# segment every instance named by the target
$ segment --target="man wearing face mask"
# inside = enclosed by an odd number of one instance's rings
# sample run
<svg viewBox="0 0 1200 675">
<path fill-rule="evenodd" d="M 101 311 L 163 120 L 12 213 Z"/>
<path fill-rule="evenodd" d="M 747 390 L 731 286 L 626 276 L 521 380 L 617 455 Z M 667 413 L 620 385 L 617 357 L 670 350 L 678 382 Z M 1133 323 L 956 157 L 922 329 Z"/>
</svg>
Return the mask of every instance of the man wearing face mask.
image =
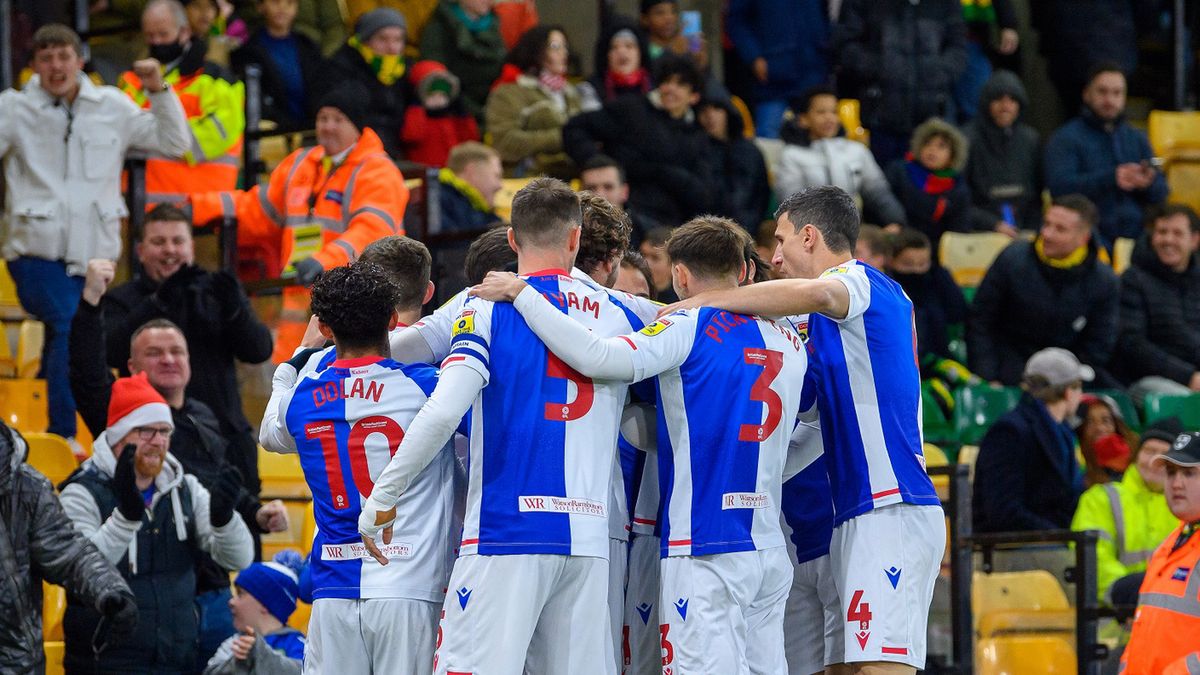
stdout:
<svg viewBox="0 0 1200 675">
<path fill-rule="evenodd" d="M 1132 604 L 1136 602 L 1136 591 L 1151 555 L 1178 524 L 1178 520 L 1170 511 L 1163 495 L 1164 465 L 1155 459 L 1171 449 L 1171 445 L 1183 430 L 1182 424 L 1176 416 L 1154 422 L 1144 430 L 1133 462 L 1120 481 L 1093 486 L 1082 494 L 1070 528 L 1077 531 L 1096 530 L 1102 533 L 1097 544 L 1097 589 L 1100 600 L 1116 604 Z"/>
<path fill-rule="evenodd" d="M 397 160 L 404 156 L 401 144 L 401 133 L 406 107 L 415 99 L 407 73 L 410 64 L 404 55 L 407 33 L 407 22 L 401 12 L 388 8 L 379 8 L 363 14 L 355 23 L 355 34 L 329 59 L 338 81 L 358 81 L 369 91 L 364 122 L 378 134 L 389 156 Z"/>
<path fill-rule="evenodd" d="M 144 374 L 116 381 L 108 410 L 107 430 L 97 435 L 92 456 L 63 484 L 61 501 L 77 532 L 88 538 L 109 561 L 113 562 L 130 585 L 137 602 L 139 623 L 131 639 L 93 653 L 93 645 L 103 646 L 107 639 L 97 611 L 69 596 L 64 622 L 66 649 L 64 665 L 71 672 L 185 672 L 193 669 L 199 625 L 192 601 L 197 585 L 194 556 L 207 553 L 225 571 L 239 570 L 252 562 L 253 546 L 244 522 L 235 515 L 235 500 L 240 486 L 235 472 L 223 473 L 209 491 L 168 452 L 174 425 L 169 407 Z"/>
<path fill-rule="evenodd" d="M 185 200 L 189 192 L 213 190 L 230 190 L 236 187 L 244 127 L 244 86 L 233 78 L 225 68 L 204 60 L 207 48 L 204 37 L 192 35 L 184 8 L 177 0 L 150 0 L 142 14 L 142 31 L 151 56 L 163 64 L 163 79 L 178 95 L 183 104 L 191 134 L 191 147 L 181 160 L 150 154 L 146 167 L 147 202 L 151 205 L 162 202 L 177 203 Z M 117 84 L 141 107 L 147 107 L 147 97 L 142 92 L 141 76 L 133 72 L 125 72 Z"/>
</svg>

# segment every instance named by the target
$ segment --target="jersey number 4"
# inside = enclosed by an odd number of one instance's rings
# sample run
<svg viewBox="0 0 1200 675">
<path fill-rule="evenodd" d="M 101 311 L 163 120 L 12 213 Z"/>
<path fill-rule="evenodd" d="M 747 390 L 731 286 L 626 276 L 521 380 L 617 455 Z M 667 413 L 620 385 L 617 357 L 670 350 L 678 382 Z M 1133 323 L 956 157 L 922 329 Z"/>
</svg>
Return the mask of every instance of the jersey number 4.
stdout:
<svg viewBox="0 0 1200 675">
<path fill-rule="evenodd" d="M 374 486 L 369 467 L 366 444 L 367 437 L 376 433 L 383 434 L 387 440 L 388 458 L 381 458 L 381 466 L 395 453 L 404 437 L 404 430 L 394 419 L 383 416 L 369 416 L 359 420 L 351 427 L 347 444 L 347 455 L 355 485 L 363 498 L 368 497 Z M 307 438 L 319 440 L 324 459 L 332 503 L 335 510 L 347 509 L 350 505 L 343 475 L 343 468 L 337 440 L 335 423 L 331 420 L 308 423 L 305 428 Z"/>
<path fill-rule="evenodd" d="M 575 383 L 577 391 L 574 401 L 567 403 L 558 403 L 550 402 L 545 404 L 544 412 L 545 420 L 568 421 L 579 419 L 588 413 L 593 404 L 594 396 L 594 390 L 592 380 L 582 375 L 573 369 L 552 353 L 547 352 L 548 358 L 546 376 L 550 378 L 563 379 Z"/>
<path fill-rule="evenodd" d="M 764 368 L 751 387 L 750 400 L 764 403 L 768 409 L 765 422 L 761 424 L 741 424 L 739 432 L 739 441 L 748 442 L 762 442 L 774 432 L 782 419 L 783 403 L 778 393 L 771 389 L 771 385 L 783 368 L 783 354 L 778 351 L 759 348 L 745 348 L 743 356 L 745 363 Z"/>
</svg>

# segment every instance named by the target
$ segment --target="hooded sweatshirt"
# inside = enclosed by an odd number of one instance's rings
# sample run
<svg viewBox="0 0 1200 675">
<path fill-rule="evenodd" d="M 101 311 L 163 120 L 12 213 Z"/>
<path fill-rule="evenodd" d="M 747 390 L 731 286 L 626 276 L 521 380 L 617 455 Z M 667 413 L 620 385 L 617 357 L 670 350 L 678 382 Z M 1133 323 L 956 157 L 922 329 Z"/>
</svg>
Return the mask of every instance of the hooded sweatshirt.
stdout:
<svg viewBox="0 0 1200 675">
<path fill-rule="evenodd" d="M 1005 220 L 1011 213 L 1012 225 L 1021 229 L 1036 230 L 1040 227 L 1042 183 L 1038 133 L 1021 120 L 1028 105 L 1027 92 L 1017 75 L 1001 69 L 993 74 L 981 91 L 979 114 L 965 130 L 970 149 L 964 175 L 971 194 L 970 218 L 973 230 L 992 231 L 998 221 Z M 1006 95 L 1019 102 L 1021 112 L 1014 124 L 1004 130 L 996 125 L 988 111 L 990 103 Z"/>
</svg>

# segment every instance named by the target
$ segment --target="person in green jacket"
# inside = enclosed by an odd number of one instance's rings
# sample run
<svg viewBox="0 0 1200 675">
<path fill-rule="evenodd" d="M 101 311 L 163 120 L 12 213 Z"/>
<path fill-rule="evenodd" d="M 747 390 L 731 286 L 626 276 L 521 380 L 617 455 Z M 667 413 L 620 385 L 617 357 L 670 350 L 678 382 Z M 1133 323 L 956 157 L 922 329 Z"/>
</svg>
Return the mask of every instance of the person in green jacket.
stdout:
<svg viewBox="0 0 1200 675">
<path fill-rule="evenodd" d="M 1157 421 L 1145 429 L 1131 466 L 1119 481 L 1095 485 L 1086 490 L 1081 497 L 1070 528 L 1075 531 L 1096 530 L 1100 532 L 1097 548 L 1098 595 L 1103 603 L 1124 604 L 1123 600 L 1136 601 L 1136 590 L 1152 553 L 1180 523 L 1170 511 L 1163 495 L 1164 465 L 1153 461 L 1157 456 L 1170 450 L 1171 444 L 1183 431 L 1182 424 L 1176 416 Z M 1127 582 L 1118 583 L 1116 588 L 1132 586 L 1133 597 L 1124 599 L 1114 592 L 1114 584 L 1127 577 L 1134 577 Z"/>
<path fill-rule="evenodd" d="M 492 10 L 494 0 L 441 0 L 421 34 L 420 43 L 421 58 L 440 62 L 460 80 L 462 101 L 481 126 L 485 124 L 483 110 L 491 87 L 501 73 L 507 50 L 500 33 L 497 16 Z"/>
</svg>

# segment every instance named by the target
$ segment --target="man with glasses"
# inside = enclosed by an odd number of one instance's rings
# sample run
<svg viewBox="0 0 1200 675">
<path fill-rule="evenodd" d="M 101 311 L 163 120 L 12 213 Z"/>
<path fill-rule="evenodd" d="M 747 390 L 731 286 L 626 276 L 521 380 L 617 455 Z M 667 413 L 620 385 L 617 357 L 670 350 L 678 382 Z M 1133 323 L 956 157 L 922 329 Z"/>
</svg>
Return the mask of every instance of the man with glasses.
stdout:
<svg viewBox="0 0 1200 675">
<path fill-rule="evenodd" d="M 175 426 L 171 409 L 143 372 L 114 382 L 108 406 L 107 427 L 95 440 L 92 456 L 65 483 L 60 497 L 65 511 L 79 533 L 90 540 L 129 582 L 138 606 L 137 630 L 129 640 L 108 647 L 106 624 L 94 608 L 70 596 L 64 620 L 66 651 L 64 666 L 82 671 L 129 672 L 149 667 L 157 671 L 189 671 L 194 667 L 201 620 L 192 603 L 199 581 L 195 558 L 203 554 L 226 575 L 251 564 L 255 548 L 245 523 L 234 515 L 238 497 L 244 490 L 234 469 L 223 470 L 207 490 L 169 451 Z"/>
</svg>

